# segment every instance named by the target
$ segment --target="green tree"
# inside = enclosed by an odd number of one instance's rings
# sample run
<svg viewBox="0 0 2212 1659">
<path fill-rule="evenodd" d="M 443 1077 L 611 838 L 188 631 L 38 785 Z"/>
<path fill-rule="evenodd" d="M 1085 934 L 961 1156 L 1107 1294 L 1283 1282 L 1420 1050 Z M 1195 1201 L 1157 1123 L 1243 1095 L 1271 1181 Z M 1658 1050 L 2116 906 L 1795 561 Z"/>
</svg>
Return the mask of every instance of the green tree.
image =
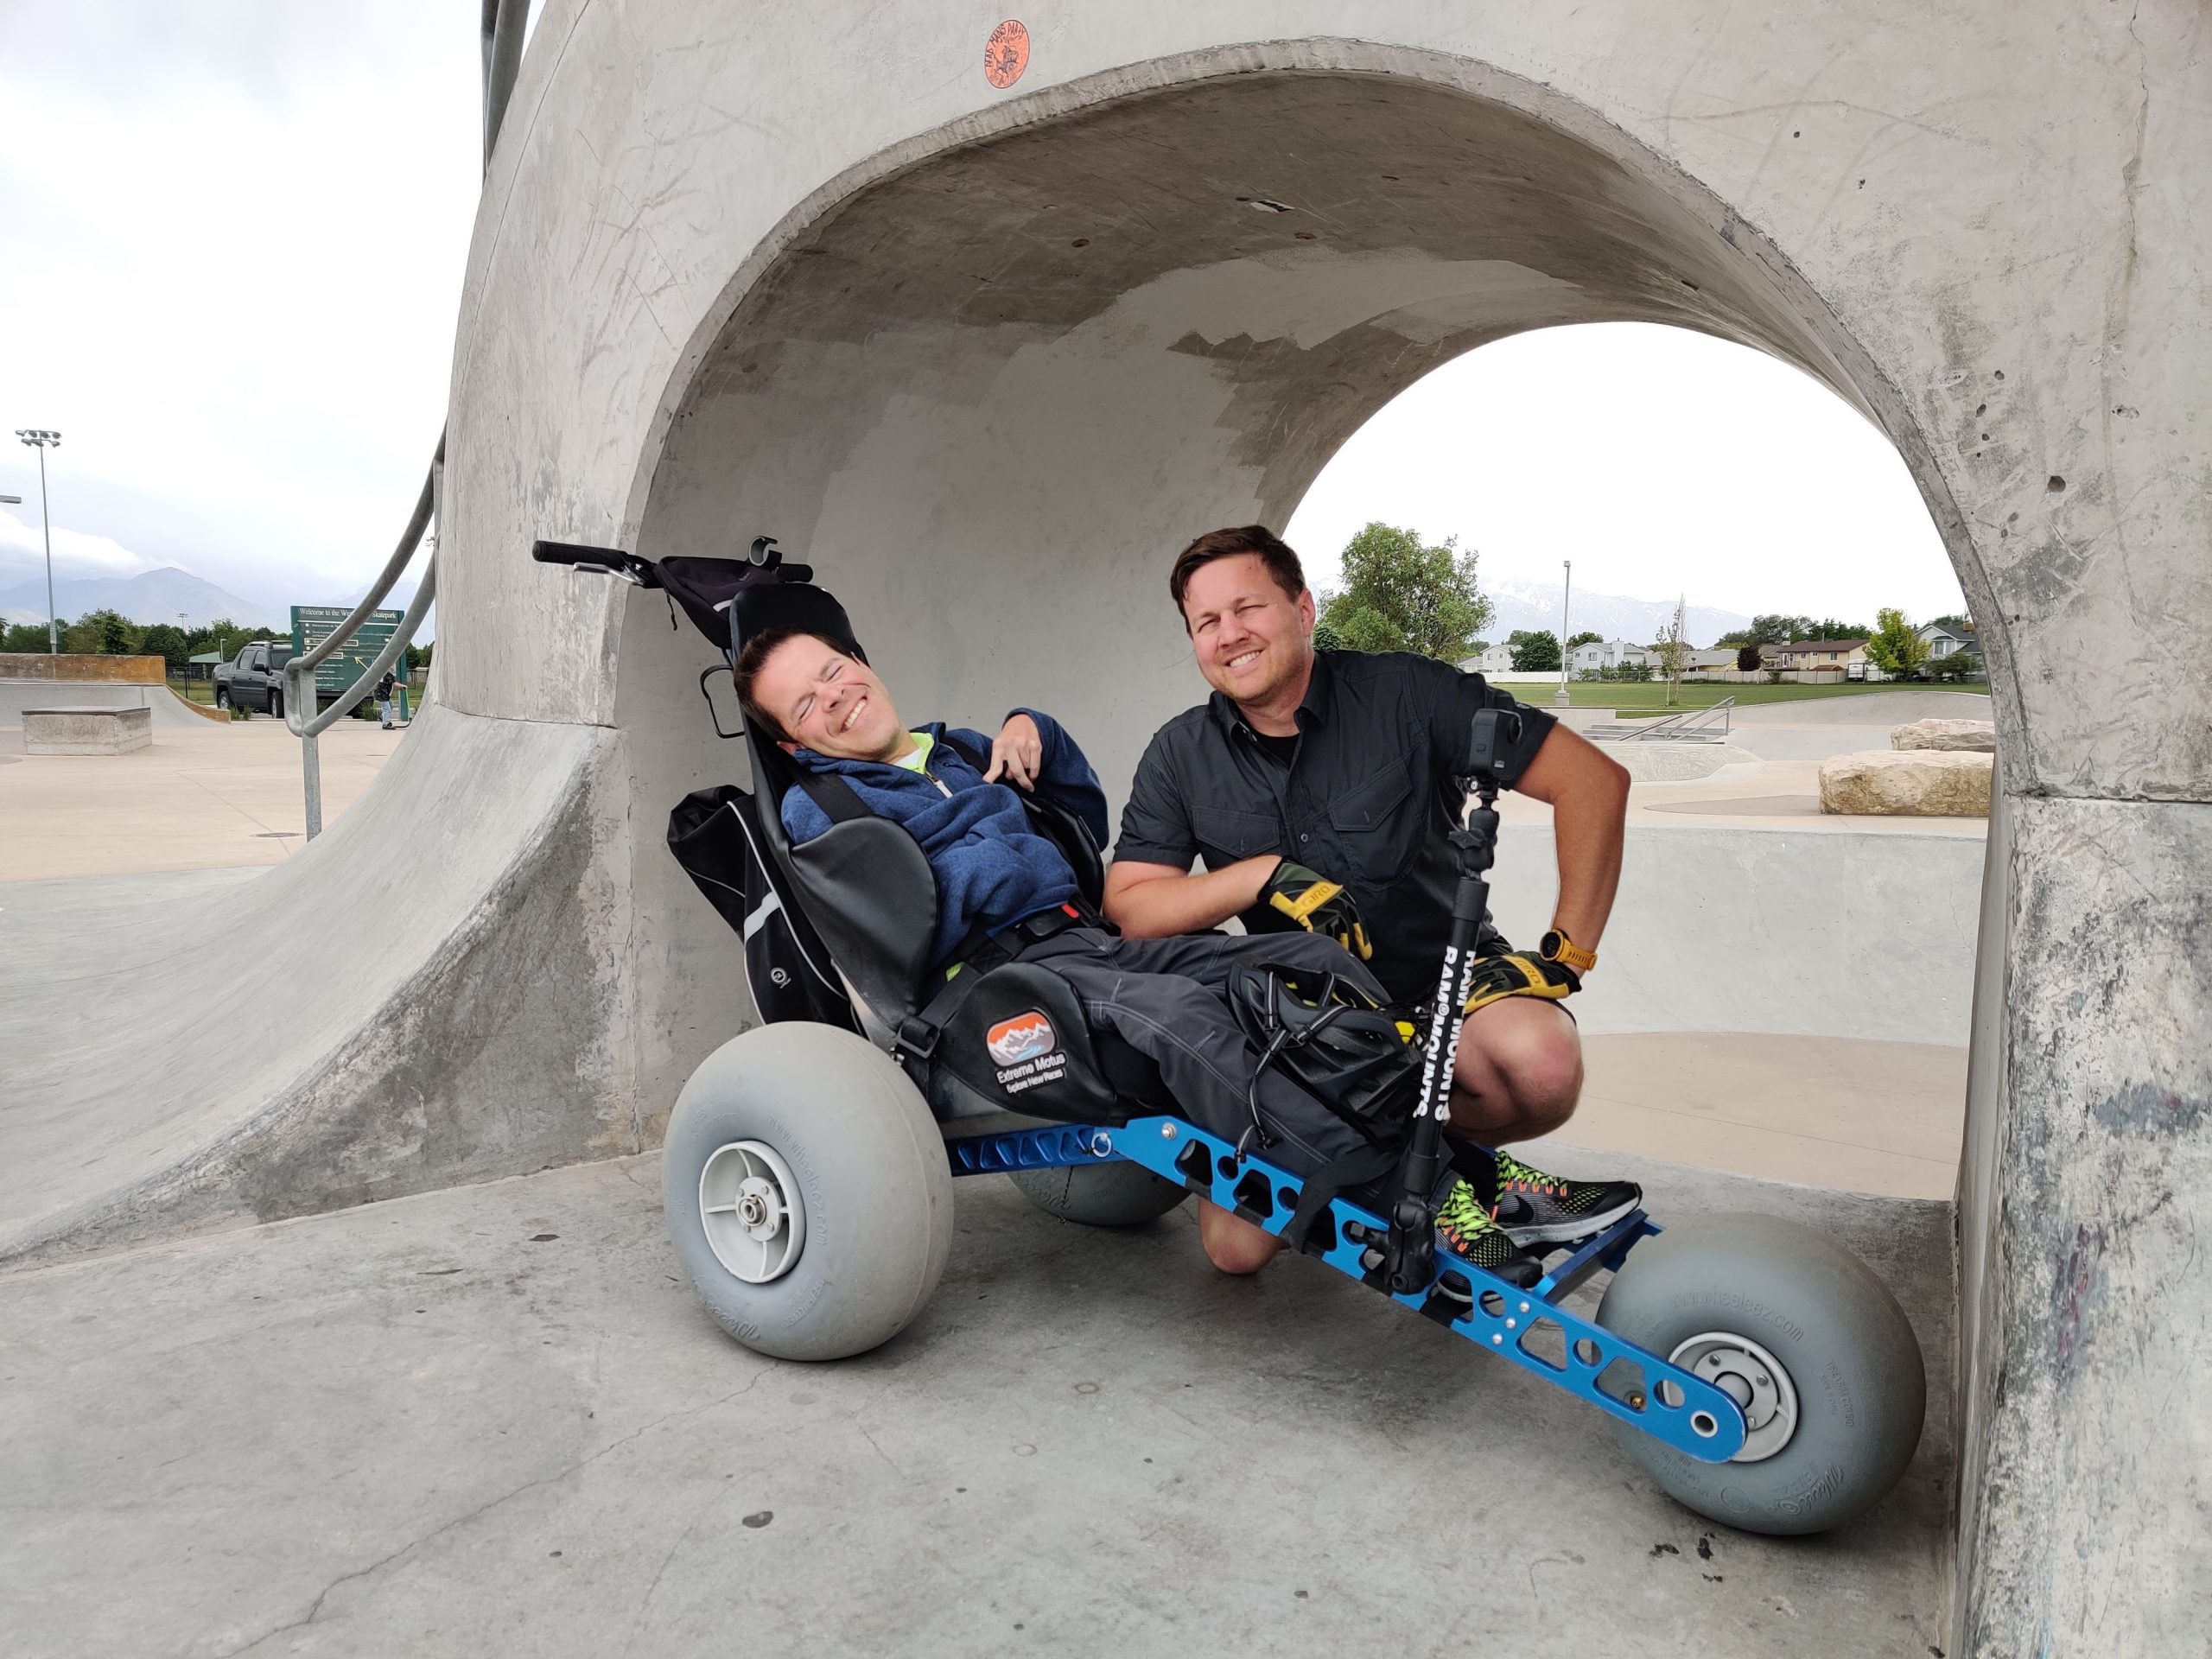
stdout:
<svg viewBox="0 0 2212 1659">
<path fill-rule="evenodd" d="M 1762 662 L 1762 650 L 1757 644 L 1741 643 L 1737 649 L 1736 667 L 1738 672 L 1755 672 L 1760 668 Z"/>
<path fill-rule="evenodd" d="M 1805 633 L 1793 635 L 1793 639 L 1864 639 L 1873 631 L 1863 626 L 1844 622 L 1831 617 L 1809 624 Z"/>
<path fill-rule="evenodd" d="M 64 640 L 65 649 L 74 653 L 125 655 L 137 652 L 142 630 L 113 609 L 103 607 L 86 613 L 66 631 Z"/>
<path fill-rule="evenodd" d="M 1320 620 L 1347 648 L 1363 652 L 1408 651 L 1454 663 L 1467 655 L 1469 644 L 1489 621 L 1492 608 L 1477 586 L 1477 553 L 1459 551 L 1454 537 L 1438 545 L 1424 545 L 1417 531 L 1371 521 L 1346 544 L 1342 559 L 1346 587 L 1325 597 Z"/>
<path fill-rule="evenodd" d="M 1344 641 L 1334 627 L 1325 621 L 1317 620 L 1312 640 L 1313 648 L 1318 651 L 1334 651 L 1344 649 Z M 427 666 L 430 648 L 424 646 L 419 650 L 420 659 Z"/>
<path fill-rule="evenodd" d="M 1932 619 L 1932 625 L 1947 626 L 1963 631 L 1970 630 L 1974 627 L 1969 617 L 1957 613 L 1948 613 Z"/>
<path fill-rule="evenodd" d="M 183 671 L 191 653 L 185 634 L 175 626 L 158 622 L 146 629 L 139 645 L 139 651 L 145 655 L 158 655 L 163 658 L 168 671 L 174 673 Z"/>
<path fill-rule="evenodd" d="M 0 639 L 0 649 L 9 653 L 32 654 L 47 654 L 49 650 L 49 637 L 47 622 L 41 620 L 37 622 L 12 624 L 6 626 L 3 639 Z M 58 625 L 64 630 L 68 625 L 67 620 L 62 618 Z"/>
<path fill-rule="evenodd" d="M 1603 644 L 1603 636 L 1595 631 L 1583 631 L 1572 635 L 1566 642 L 1565 649 L 1570 652 L 1584 644 Z"/>
<path fill-rule="evenodd" d="M 1510 666 L 1515 672 L 1542 672 L 1557 671 L 1561 665 L 1561 653 L 1556 635 L 1548 631 L 1516 631 L 1509 635 L 1507 643 L 1511 651 Z"/>
<path fill-rule="evenodd" d="M 1743 631 L 1745 637 L 1742 642 L 1758 645 L 1780 644 L 1809 637 L 1810 619 L 1799 615 L 1774 613 L 1755 616 L 1749 629 Z"/>
<path fill-rule="evenodd" d="M 1878 610 L 1878 627 L 1866 639 L 1866 657 L 1886 674 L 1896 678 L 1911 678 L 1928 662 L 1929 647 L 1901 611 L 1890 607 Z"/>
</svg>

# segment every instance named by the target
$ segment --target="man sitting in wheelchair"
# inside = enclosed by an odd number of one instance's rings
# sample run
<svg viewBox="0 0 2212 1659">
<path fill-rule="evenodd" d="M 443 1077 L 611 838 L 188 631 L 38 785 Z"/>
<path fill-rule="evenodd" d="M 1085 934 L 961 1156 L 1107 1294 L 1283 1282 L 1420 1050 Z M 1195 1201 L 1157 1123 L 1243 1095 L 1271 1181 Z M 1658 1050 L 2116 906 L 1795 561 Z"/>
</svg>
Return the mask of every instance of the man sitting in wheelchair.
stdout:
<svg viewBox="0 0 2212 1659">
<path fill-rule="evenodd" d="M 780 817 L 793 848 L 823 836 L 836 820 L 817 798 L 823 779 L 836 779 L 861 810 L 900 824 L 919 845 L 936 881 L 939 906 L 930 953 L 933 979 L 949 1001 L 964 970 L 973 983 L 990 969 L 1016 959 L 1065 982 L 1090 1031 L 1110 1034 L 1152 1062 L 1181 1116 L 1318 1186 L 1363 1183 L 1388 1173 L 1418 1090 L 1415 1026 L 1387 1010 L 1384 988 L 1360 961 L 1313 925 L 1327 916 L 1310 905 L 1298 918 L 1309 931 L 1243 937 L 1211 932 L 1141 940 L 1122 938 L 1089 907 L 1066 854 L 1035 825 L 1018 789 L 1059 804 L 1103 846 L 1109 835 L 1104 794 L 1080 747 L 1050 715 L 1023 709 L 1010 715 L 995 739 L 938 722 L 908 728 L 879 675 L 831 639 L 809 632 L 772 628 L 746 641 L 733 676 L 744 713 L 817 782 L 785 793 Z M 1439 1211 L 1443 1244 L 1466 1260 L 1516 1282 L 1534 1283 L 1541 1267 L 1486 1211 L 1456 1174 Z M 1020 1052 L 1030 1039 L 1016 1018 L 992 1029 L 988 1063 L 1010 1093 L 1039 1078 Z M 1206 1225 L 1207 1205 L 1200 1230 L 1210 1258 L 1226 1272 L 1255 1272 L 1274 1251 L 1249 1248 L 1247 1230 Z M 1593 1231 L 1636 1206 L 1641 1193 L 1628 1183 L 1605 1183 L 1603 1193 L 1576 1195 Z M 1297 1031 L 1326 1026 L 1329 1043 L 1299 1042 Z"/>
</svg>

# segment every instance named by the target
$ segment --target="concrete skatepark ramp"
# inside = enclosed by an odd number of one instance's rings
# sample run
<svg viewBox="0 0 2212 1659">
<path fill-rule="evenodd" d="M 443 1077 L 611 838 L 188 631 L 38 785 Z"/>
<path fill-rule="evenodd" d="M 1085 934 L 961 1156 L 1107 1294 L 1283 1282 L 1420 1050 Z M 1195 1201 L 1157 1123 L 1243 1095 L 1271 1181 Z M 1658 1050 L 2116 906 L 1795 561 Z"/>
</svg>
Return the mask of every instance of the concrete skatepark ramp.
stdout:
<svg viewBox="0 0 2212 1659">
<path fill-rule="evenodd" d="M 3 1248 L 43 1259 L 184 1226 L 302 1211 L 646 1145 L 692 1062 L 744 1019 L 730 946 L 658 845 L 667 804 L 728 769 L 694 701 L 706 650 L 649 601 L 531 567 L 536 535 L 664 554 L 721 552 L 765 530 L 818 563 L 912 702 L 950 711 L 999 709 L 1045 684 L 1116 781 L 1157 721 L 1195 695 L 1160 569 L 1196 527 L 1285 518 L 1338 442 L 1421 372 L 1491 339 L 1559 322 L 1628 319 L 1687 326 L 1770 351 L 1823 381 L 1888 432 L 1919 483 L 1986 639 L 2001 747 L 1961 1235 L 1958 1652 L 2186 1652 L 2212 1614 L 2191 1483 L 2208 1477 L 2204 1293 L 2183 1274 L 2212 1214 L 2207 1124 L 2212 693 L 2187 642 L 2212 610 L 2202 453 L 2205 225 L 2188 183 L 2212 136 L 2201 10 L 2174 0 L 2089 17 L 2073 7 L 1588 6 L 1567 13 L 1234 3 L 1097 8 L 1032 18 L 1027 71 L 994 86 L 971 11 L 932 3 L 855 13 L 553 0 L 539 20 L 486 184 L 454 361 L 434 709 L 371 798 L 302 857 L 207 911 L 118 918 L 75 970 L 11 960 L 0 1039 L 11 1058 Z M 2154 1436 L 2116 1400 L 2164 1401 Z"/>
</svg>

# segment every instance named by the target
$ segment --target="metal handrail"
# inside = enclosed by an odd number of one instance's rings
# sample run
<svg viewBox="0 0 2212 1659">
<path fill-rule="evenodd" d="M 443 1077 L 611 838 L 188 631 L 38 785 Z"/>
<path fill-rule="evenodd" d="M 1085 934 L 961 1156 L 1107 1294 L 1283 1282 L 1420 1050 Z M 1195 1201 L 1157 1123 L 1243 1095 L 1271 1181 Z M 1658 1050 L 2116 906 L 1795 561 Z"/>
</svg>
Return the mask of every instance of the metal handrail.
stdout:
<svg viewBox="0 0 2212 1659">
<path fill-rule="evenodd" d="M 438 551 L 434 548 L 422 582 L 394 633 L 363 674 L 326 709 L 318 709 L 311 674 L 355 635 L 379 607 L 417 552 L 429 522 L 440 517 L 446 435 L 442 429 L 420 496 L 392 556 L 349 615 L 312 649 L 288 660 L 283 669 L 283 716 L 287 728 L 302 739 L 307 837 L 312 841 L 322 830 L 317 737 L 356 707 L 369 687 L 388 671 L 409 645 L 435 600 Z M 483 168 L 487 171 L 518 72 L 529 11 L 529 0 L 481 0 L 480 39 L 483 85 Z"/>
<path fill-rule="evenodd" d="M 1689 710 L 1638 726 L 1635 730 L 1621 734 L 1620 741 L 1644 741 L 1655 736 L 1674 739 L 1688 735 L 1707 736 L 1711 721 L 1717 714 L 1720 720 L 1719 736 L 1726 737 L 1730 732 L 1731 712 L 1737 700 L 1732 695 L 1701 710 Z"/>
</svg>

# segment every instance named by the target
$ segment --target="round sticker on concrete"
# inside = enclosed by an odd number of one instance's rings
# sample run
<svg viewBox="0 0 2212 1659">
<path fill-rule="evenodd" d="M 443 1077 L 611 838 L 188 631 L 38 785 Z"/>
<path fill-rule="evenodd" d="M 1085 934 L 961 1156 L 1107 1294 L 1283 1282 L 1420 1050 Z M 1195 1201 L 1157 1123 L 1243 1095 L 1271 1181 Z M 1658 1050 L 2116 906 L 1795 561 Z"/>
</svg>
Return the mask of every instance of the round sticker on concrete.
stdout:
<svg viewBox="0 0 2212 1659">
<path fill-rule="evenodd" d="M 985 64 L 987 79 L 994 88 L 1004 89 L 1013 85 L 1023 74 L 1029 59 L 1030 41 L 1028 31 L 1020 21 L 1009 19 L 1001 22 L 991 33 L 986 44 Z"/>
</svg>

